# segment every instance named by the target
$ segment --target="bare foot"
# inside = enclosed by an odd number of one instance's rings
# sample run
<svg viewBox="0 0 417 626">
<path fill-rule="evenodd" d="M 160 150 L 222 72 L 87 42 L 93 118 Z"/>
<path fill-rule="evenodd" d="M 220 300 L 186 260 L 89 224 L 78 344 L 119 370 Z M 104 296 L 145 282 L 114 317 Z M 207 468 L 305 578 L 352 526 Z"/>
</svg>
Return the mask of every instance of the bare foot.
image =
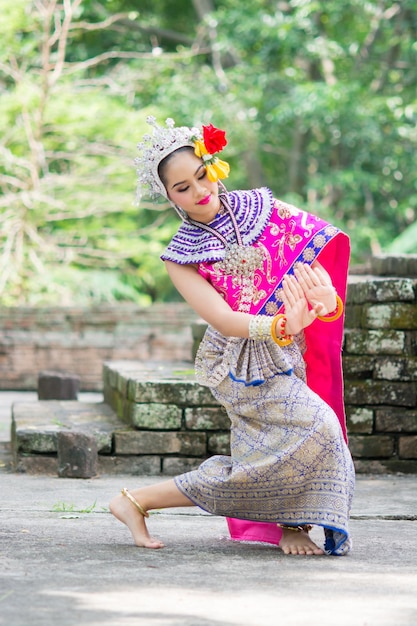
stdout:
<svg viewBox="0 0 417 626">
<path fill-rule="evenodd" d="M 117 495 L 110 503 L 109 507 L 112 514 L 129 528 L 136 546 L 154 549 L 164 548 L 164 544 L 160 541 L 151 537 L 147 529 L 144 516 L 139 513 L 128 499 L 128 498 L 122 495 Z"/>
<path fill-rule="evenodd" d="M 314 543 L 306 532 L 302 531 L 297 532 L 292 530 L 283 529 L 283 534 L 279 546 L 285 554 L 300 555 L 323 555 L 325 552 Z"/>
</svg>

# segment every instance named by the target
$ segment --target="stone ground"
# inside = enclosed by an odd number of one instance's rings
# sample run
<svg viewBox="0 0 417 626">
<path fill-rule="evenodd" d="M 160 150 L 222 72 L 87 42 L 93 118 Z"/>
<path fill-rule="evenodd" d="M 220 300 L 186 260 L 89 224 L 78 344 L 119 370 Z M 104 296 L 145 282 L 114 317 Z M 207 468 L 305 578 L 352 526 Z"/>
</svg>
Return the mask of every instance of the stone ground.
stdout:
<svg viewBox="0 0 417 626">
<path fill-rule="evenodd" d="M 196 508 L 155 511 L 149 520 L 152 533 L 165 541 L 166 548 L 156 551 L 134 548 L 125 528 L 111 517 L 107 507 L 109 499 L 124 486 L 132 488 L 161 479 L 147 476 L 102 476 L 88 480 L 17 474 L 10 471 L 8 449 L 11 402 L 35 400 L 36 395 L 0 391 L 0 483 L 2 496 L 0 514 L 0 625 L 8 626 L 217 626 L 417 626 L 417 476 L 358 476 L 351 523 L 354 548 L 348 557 L 287 557 L 274 546 L 236 543 L 228 540 L 225 519 L 208 515 Z M 79 399 L 96 402 L 101 398 L 95 394 Z M 320 542 L 321 532 L 315 528 L 313 537 Z"/>
</svg>

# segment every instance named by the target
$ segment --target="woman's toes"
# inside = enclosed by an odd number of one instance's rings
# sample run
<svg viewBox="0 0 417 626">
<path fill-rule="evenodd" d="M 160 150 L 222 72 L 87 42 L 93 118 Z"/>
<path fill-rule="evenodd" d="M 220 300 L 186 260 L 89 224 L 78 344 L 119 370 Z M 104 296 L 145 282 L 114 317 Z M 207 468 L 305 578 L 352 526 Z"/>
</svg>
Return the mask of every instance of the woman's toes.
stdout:
<svg viewBox="0 0 417 626">
<path fill-rule="evenodd" d="M 302 532 L 294 533 L 294 531 L 284 529 L 282 538 L 279 546 L 285 554 L 298 555 L 321 555 L 325 552 L 321 549 L 311 540 L 306 532 Z"/>
<path fill-rule="evenodd" d="M 153 549 L 160 549 L 165 547 L 165 546 L 161 541 L 151 538 L 148 539 L 142 547 Z"/>
</svg>

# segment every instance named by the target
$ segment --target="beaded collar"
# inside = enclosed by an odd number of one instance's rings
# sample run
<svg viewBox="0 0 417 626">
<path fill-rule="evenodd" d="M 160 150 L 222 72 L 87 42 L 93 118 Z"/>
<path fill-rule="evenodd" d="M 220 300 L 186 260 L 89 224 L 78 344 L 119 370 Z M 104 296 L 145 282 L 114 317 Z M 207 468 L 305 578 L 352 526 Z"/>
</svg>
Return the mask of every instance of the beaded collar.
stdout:
<svg viewBox="0 0 417 626">
<path fill-rule="evenodd" d="M 229 246 L 235 244 L 249 247 L 259 238 L 269 221 L 273 210 L 274 202 L 272 193 L 267 187 L 245 191 L 235 191 L 227 193 L 227 203 L 235 219 L 239 234 L 237 236 L 235 227 L 227 209 L 223 214 L 217 216 L 209 225 L 209 231 L 204 230 L 197 222 L 183 222 L 160 258 L 180 264 L 195 264 L 203 262 L 210 262 L 223 261 L 227 253 L 223 239 L 227 241 Z M 212 230 L 217 231 L 217 236 L 213 234 Z M 237 239 L 240 234 L 241 242 Z"/>
</svg>

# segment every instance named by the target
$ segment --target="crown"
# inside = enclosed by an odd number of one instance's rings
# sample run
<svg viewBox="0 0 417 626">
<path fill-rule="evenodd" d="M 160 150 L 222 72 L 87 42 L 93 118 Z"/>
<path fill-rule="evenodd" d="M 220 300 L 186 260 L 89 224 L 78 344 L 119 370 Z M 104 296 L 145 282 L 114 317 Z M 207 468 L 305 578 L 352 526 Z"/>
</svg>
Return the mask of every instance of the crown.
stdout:
<svg viewBox="0 0 417 626">
<path fill-rule="evenodd" d="M 153 127 L 153 134 L 144 134 L 143 141 L 137 145 L 140 155 L 134 161 L 137 168 L 138 184 L 137 196 L 139 201 L 144 192 L 148 191 L 153 198 L 159 195 L 167 197 L 167 193 L 165 187 L 160 178 L 158 172 L 158 167 L 162 160 L 174 151 L 185 146 L 189 146 L 194 147 L 195 141 L 201 138 L 201 132 L 198 128 L 180 127 L 175 127 L 174 119 L 168 118 L 165 123 L 167 127 L 159 126 L 154 116 L 147 117 L 147 123 Z"/>
</svg>

